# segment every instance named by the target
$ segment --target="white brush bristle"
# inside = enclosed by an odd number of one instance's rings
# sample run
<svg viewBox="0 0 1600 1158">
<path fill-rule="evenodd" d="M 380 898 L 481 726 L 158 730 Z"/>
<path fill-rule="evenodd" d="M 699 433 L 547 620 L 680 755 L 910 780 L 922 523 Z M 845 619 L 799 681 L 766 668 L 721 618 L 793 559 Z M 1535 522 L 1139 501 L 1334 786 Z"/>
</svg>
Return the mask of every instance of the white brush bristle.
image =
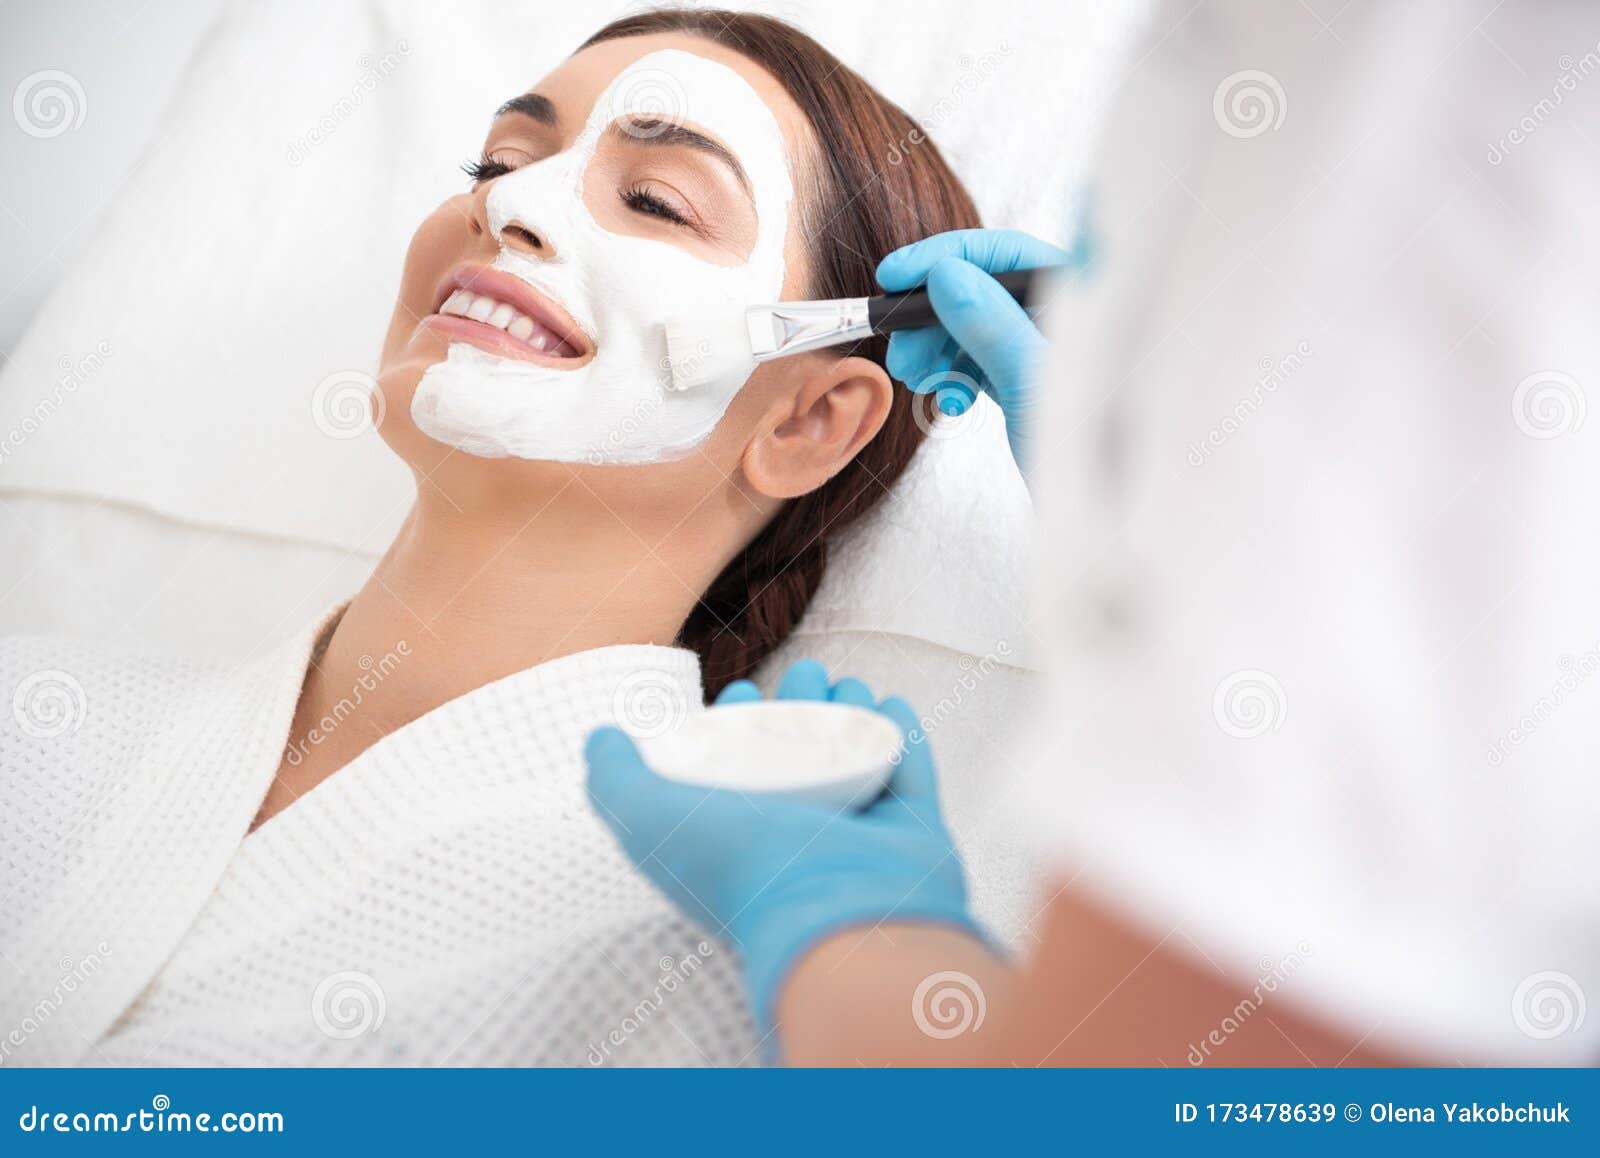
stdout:
<svg viewBox="0 0 1600 1158">
<path fill-rule="evenodd" d="M 678 320 L 665 323 L 666 356 L 672 389 L 682 391 L 703 387 L 731 373 L 741 371 L 746 378 L 753 364 L 744 316 L 740 315 L 711 324 L 703 320 Z"/>
</svg>

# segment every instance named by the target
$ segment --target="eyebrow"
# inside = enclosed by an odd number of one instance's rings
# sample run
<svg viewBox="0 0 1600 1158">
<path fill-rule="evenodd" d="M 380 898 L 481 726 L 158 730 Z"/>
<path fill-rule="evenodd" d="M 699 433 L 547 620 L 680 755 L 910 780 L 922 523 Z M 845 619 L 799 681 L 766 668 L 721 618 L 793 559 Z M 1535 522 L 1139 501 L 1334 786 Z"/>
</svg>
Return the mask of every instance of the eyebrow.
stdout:
<svg viewBox="0 0 1600 1158">
<path fill-rule="evenodd" d="M 555 126 L 558 120 L 557 113 L 554 105 L 549 98 L 534 92 L 527 92 L 514 97 L 504 103 L 496 112 L 496 117 L 512 113 L 520 113 L 544 125 Z"/>
<path fill-rule="evenodd" d="M 635 132 L 612 125 L 612 131 L 620 131 L 639 144 L 643 145 L 669 147 L 685 146 L 712 156 L 727 167 L 743 188 L 747 196 L 754 197 L 750 179 L 735 155 L 727 148 L 706 135 L 678 123 L 648 117 L 635 117 L 630 120 Z"/>
</svg>

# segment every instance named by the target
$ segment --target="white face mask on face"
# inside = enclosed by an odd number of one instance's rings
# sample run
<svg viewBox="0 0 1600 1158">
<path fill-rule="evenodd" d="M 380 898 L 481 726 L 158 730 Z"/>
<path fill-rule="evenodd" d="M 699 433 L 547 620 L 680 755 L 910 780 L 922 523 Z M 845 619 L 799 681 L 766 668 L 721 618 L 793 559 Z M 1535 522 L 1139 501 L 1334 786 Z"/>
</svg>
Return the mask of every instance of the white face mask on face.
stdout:
<svg viewBox="0 0 1600 1158">
<path fill-rule="evenodd" d="M 562 305 L 595 341 L 596 355 L 579 369 L 563 370 L 496 356 L 460 342 L 451 344 L 445 360 L 426 369 L 413 399 L 412 418 L 428 436 L 475 455 L 600 464 L 644 464 L 683 456 L 708 437 L 756 366 L 753 360 L 715 351 L 716 362 L 731 367 L 713 381 L 686 391 L 672 391 L 663 325 L 668 319 L 726 319 L 753 303 L 778 300 L 783 282 L 783 254 L 792 190 L 782 135 L 774 116 L 750 85 L 731 68 L 681 50 L 648 53 L 619 74 L 597 100 L 581 133 L 568 150 L 497 178 L 487 197 L 489 226 L 497 240 L 512 221 L 544 238 L 555 255 L 547 259 L 502 247 L 494 266 L 523 280 Z M 597 223 L 583 200 L 583 176 L 607 127 L 627 117 L 687 122 L 715 136 L 736 155 L 751 181 L 758 232 L 748 258 L 735 266 L 715 265 L 662 240 L 614 234 Z"/>
</svg>

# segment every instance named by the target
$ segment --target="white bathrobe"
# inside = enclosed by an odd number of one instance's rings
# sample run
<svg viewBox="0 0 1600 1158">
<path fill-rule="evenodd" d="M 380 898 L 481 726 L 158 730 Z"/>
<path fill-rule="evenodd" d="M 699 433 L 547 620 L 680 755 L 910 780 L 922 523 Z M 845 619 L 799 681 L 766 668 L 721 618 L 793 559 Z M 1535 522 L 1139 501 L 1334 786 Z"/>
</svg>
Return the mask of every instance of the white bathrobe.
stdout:
<svg viewBox="0 0 1600 1158">
<path fill-rule="evenodd" d="M 671 711 L 702 711 L 698 661 L 690 651 L 652 646 L 613 646 L 559 659 L 474 690 L 387 736 L 252 834 L 248 830 L 283 755 L 307 664 L 326 619 L 281 648 L 230 673 L 127 657 L 90 643 L 20 638 L 0 645 L 0 822 L 0 1064 L 734 1064 L 755 1062 L 759 1051 L 731 952 L 683 920 L 625 860 L 585 799 L 582 739 L 644 696 Z"/>
</svg>

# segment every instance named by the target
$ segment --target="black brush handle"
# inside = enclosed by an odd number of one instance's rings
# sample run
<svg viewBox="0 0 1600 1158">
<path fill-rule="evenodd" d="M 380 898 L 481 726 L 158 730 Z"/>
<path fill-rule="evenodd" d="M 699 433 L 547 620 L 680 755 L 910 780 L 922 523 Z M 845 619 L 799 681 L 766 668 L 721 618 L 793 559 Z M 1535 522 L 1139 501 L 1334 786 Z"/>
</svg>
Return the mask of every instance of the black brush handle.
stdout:
<svg viewBox="0 0 1600 1158">
<path fill-rule="evenodd" d="M 874 332 L 882 334 L 939 324 L 925 289 L 919 289 L 882 295 L 868 299 L 868 319 Z M 1046 267 L 1038 269 L 1020 270 L 994 275 L 996 279 L 1025 310 L 1037 306 L 1034 290 L 1037 275 L 1048 275 L 1055 267 Z"/>
</svg>

